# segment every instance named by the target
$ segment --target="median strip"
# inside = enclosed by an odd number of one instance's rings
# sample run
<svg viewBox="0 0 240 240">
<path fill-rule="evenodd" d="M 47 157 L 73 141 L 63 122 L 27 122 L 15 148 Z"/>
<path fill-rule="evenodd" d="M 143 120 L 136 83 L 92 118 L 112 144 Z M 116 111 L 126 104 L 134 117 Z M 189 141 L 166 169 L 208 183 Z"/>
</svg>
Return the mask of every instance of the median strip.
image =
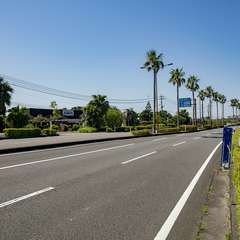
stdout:
<svg viewBox="0 0 240 240">
<path fill-rule="evenodd" d="M 186 143 L 186 141 L 182 141 L 184 142 L 178 142 L 180 143 L 173 144 L 173 147 Z"/>
<path fill-rule="evenodd" d="M 95 153 L 106 151 L 117 149 L 128 147 L 134 145 L 134 143 L 129 144 L 123 145 L 113 147 L 100 149 L 92 151 L 85 152 L 76 154 L 74 154 L 63 156 L 47 159 L 36 161 L 30 162 L 19 164 L 11 165 L 3 167 L 0 168 L 0 170 L 4 170 L 12 168 L 21 167 L 29 165 L 39 164 L 41 163 L 55 161 L 68 158 L 80 156 L 86 155 L 90 154 Z"/>
<path fill-rule="evenodd" d="M 0 204 L 0 208 L 2 208 L 16 203 L 29 198 L 39 195 L 46 192 L 50 191 L 54 189 L 54 187 L 50 187 L 43 189 L 29 194 L 27 195 L 22 196 L 6 202 Z"/>
<path fill-rule="evenodd" d="M 126 161 L 125 161 L 120 164 L 124 165 L 132 162 L 146 157 L 152 155 L 156 153 L 156 151 L 146 154 L 140 156 Z"/>
</svg>

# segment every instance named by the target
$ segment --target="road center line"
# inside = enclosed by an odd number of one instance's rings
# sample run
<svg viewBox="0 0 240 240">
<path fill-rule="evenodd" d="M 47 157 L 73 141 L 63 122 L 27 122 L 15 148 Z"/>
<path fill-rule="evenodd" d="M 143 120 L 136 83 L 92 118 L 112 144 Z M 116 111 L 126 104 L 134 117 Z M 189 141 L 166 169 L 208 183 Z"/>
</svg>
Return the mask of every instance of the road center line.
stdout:
<svg viewBox="0 0 240 240">
<path fill-rule="evenodd" d="M 148 156 L 152 155 L 156 153 L 156 151 L 146 154 L 140 156 L 129 160 L 125 161 L 120 164 L 124 165 L 140 159 L 143 158 L 147 157 Z"/>
<path fill-rule="evenodd" d="M 54 189 L 53 187 L 49 187 L 44 189 L 43 189 L 29 194 L 24 196 L 19 197 L 14 199 L 0 204 L 0 208 L 7 207 L 5 206 L 11 205 L 26 199 L 39 195 L 46 192 L 50 191 Z"/>
<path fill-rule="evenodd" d="M 186 143 L 186 141 L 185 141 L 181 142 L 178 143 L 172 145 L 175 146 L 173 147 Z"/>
<path fill-rule="evenodd" d="M 106 151 L 122 148 L 134 145 L 134 143 L 129 144 L 123 145 L 113 147 L 100 149 L 86 152 L 75 154 L 68 155 L 52 158 L 41 160 L 30 162 L 19 164 L 11 165 L 3 167 L 0 167 L 0 170 L 10 169 L 11 168 L 22 167 L 24 166 L 38 164 L 46 162 L 55 161 L 63 159 L 68 158 L 79 156 L 87 155 L 89 154 L 101 152 Z"/>
<path fill-rule="evenodd" d="M 178 201 L 177 203 L 164 223 L 154 239 L 155 240 L 166 240 L 173 226 L 181 212 L 187 201 L 194 188 L 201 176 L 208 164 L 211 160 L 215 153 L 221 145 L 222 143 L 221 141 L 214 149 L 210 154 L 203 164 L 194 177 L 181 197 Z"/>
<path fill-rule="evenodd" d="M 152 142 L 158 142 L 156 141 L 166 140 L 168 138 L 159 138 L 157 139 L 153 139 Z"/>
</svg>

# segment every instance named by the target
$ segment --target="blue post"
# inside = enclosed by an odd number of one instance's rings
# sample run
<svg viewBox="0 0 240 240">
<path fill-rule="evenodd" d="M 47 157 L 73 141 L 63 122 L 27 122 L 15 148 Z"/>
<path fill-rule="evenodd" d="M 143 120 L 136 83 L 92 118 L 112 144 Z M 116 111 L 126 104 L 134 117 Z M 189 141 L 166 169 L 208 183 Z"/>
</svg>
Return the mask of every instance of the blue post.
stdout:
<svg viewBox="0 0 240 240">
<path fill-rule="evenodd" d="M 231 154 L 231 150 L 232 138 L 233 128 L 228 127 L 224 127 L 223 132 L 223 136 L 222 153 L 221 166 L 226 169 L 228 169 L 230 168 Z"/>
</svg>

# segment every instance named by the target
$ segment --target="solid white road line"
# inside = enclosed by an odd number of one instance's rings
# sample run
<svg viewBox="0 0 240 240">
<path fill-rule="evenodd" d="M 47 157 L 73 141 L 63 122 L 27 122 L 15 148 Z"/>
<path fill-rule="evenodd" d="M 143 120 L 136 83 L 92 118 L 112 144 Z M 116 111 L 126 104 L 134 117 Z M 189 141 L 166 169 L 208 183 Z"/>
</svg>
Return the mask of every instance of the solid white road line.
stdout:
<svg viewBox="0 0 240 240">
<path fill-rule="evenodd" d="M 186 141 L 185 141 L 181 142 L 178 143 L 172 145 L 175 146 L 173 147 L 186 143 Z"/>
<path fill-rule="evenodd" d="M 113 147 L 100 149 L 86 152 L 75 154 L 67 155 L 53 158 L 41 160 L 30 162 L 19 164 L 6 166 L 4 167 L 0 167 L 0 170 L 3 170 L 12 168 L 21 167 L 29 165 L 39 164 L 41 163 L 55 161 L 63 159 L 68 158 L 79 156 L 86 155 L 90 154 L 95 153 L 106 151 L 122 148 L 134 145 L 134 143 L 129 144 L 123 145 Z"/>
<path fill-rule="evenodd" d="M 19 197 L 14 199 L 0 204 L 0 208 L 7 207 L 5 206 L 11 205 L 23 200 L 39 195 L 46 192 L 50 191 L 54 189 L 54 187 L 49 187 L 44 189 L 43 189 L 29 194 L 24 196 Z"/>
<path fill-rule="evenodd" d="M 137 160 L 151 155 L 156 153 L 156 151 L 146 154 L 140 156 L 129 160 L 125 161 L 120 164 L 124 165 L 130 163 Z"/>
<path fill-rule="evenodd" d="M 183 194 L 166 220 L 159 231 L 154 239 L 155 240 L 166 240 L 173 226 L 179 215 L 186 203 L 188 199 L 194 188 L 201 176 L 208 164 L 211 160 L 213 156 L 219 147 L 221 146 L 222 142 L 220 142 L 214 149 L 205 161 L 192 180 Z"/>
<path fill-rule="evenodd" d="M 157 139 L 153 139 L 152 142 L 158 142 L 156 141 L 166 140 L 168 138 L 159 138 Z"/>
</svg>

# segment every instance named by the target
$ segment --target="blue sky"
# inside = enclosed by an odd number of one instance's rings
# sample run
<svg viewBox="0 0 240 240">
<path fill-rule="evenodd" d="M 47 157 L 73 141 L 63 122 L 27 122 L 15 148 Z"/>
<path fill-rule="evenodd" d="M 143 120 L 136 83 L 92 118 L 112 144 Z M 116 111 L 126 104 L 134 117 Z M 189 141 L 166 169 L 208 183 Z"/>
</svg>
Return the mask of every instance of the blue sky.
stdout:
<svg viewBox="0 0 240 240">
<path fill-rule="evenodd" d="M 173 62 L 175 67 L 183 67 L 186 75 L 195 74 L 201 79 L 200 84 L 202 89 L 211 84 L 214 89 L 224 94 L 228 97 L 240 97 L 238 71 L 240 64 L 239 56 L 240 50 L 240 34 L 239 30 L 240 16 L 240 2 L 236 0 L 173 0 L 169 1 L 155 0 L 123 0 L 119 1 L 107 0 L 64 0 L 48 0 L 34 1 L 30 0 L 14 1 L 1 1 L 0 27 L 1 31 L 0 42 L 0 73 L 5 74 L 36 83 L 59 89 L 87 95 L 98 94 L 105 94 L 111 98 L 129 99 L 140 98 L 147 98 L 152 96 L 152 75 L 140 69 L 147 50 L 154 49 L 165 54 L 165 62 Z M 48 106 L 51 100 L 55 100 L 62 106 L 83 105 L 87 102 L 77 101 L 44 95 L 16 88 L 13 101 L 39 105 Z M 159 73 L 159 91 L 168 98 L 165 103 L 166 108 L 171 112 L 175 112 L 175 88 L 168 83 L 170 69 L 166 68 Z M 182 86 L 181 97 L 192 95 Z M 136 104 L 131 106 L 140 111 L 145 104 Z M 118 105 L 123 109 L 131 105 Z"/>
</svg>

